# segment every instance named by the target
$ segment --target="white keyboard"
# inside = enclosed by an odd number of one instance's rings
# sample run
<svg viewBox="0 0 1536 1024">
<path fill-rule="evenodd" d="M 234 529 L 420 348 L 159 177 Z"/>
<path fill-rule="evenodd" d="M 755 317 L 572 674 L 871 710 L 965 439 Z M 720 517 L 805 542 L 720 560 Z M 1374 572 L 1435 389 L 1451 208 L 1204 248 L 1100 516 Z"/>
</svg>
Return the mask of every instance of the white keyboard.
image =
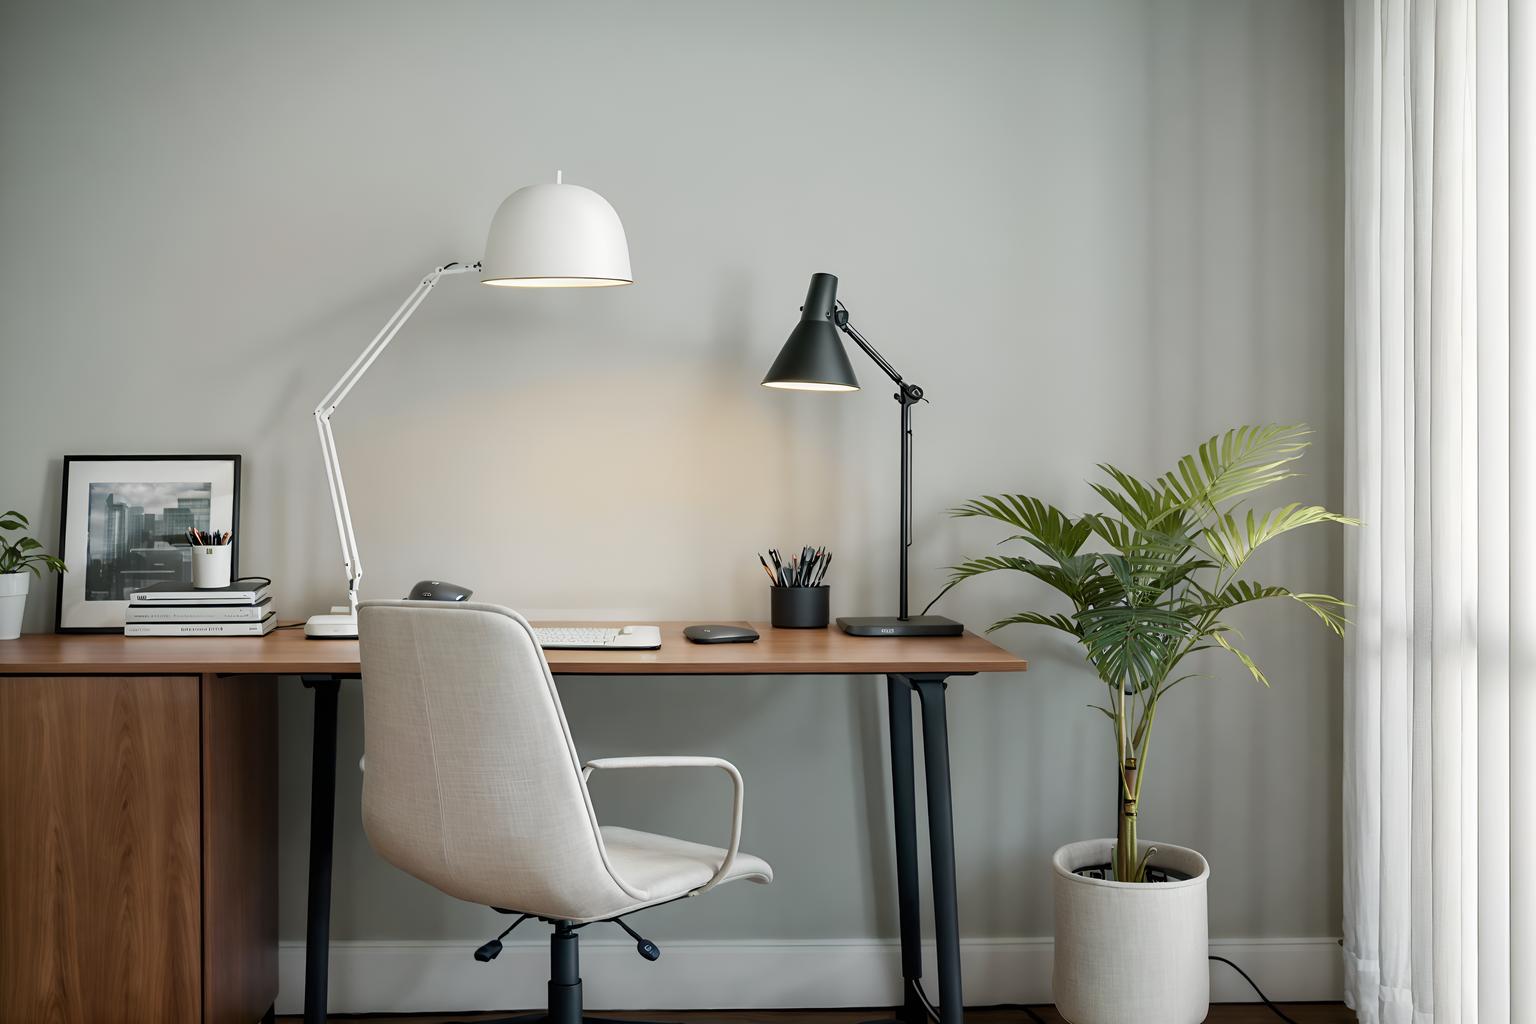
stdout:
<svg viewBox="0 0 1536 1024">
<path fill-rule="evenodd" d="M 534 627 L 533 634 L 540 647 L 546 649 L 603 649 L 636 650 L 657 649 L 661 646 L 660 627 L 641 625 L 627 625 L 620 627 Z"/>
</svg>

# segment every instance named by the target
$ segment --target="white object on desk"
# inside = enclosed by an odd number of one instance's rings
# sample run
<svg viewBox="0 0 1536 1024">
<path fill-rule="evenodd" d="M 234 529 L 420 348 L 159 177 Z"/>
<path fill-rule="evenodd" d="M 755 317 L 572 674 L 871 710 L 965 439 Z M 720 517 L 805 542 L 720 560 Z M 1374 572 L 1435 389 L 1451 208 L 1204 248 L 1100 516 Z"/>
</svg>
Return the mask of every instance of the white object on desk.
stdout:
<svg viewBox="0 0 1536 1024">
<path fill-rule="evenodd" d="M 23 615 L 31 578 L 29 572 L 0 573 L 0 641 L 20 638 Z"/>
<path fill-rule="evenodd" d="M 661 645 L 660 628 L 652 625 L 627 625 L 620 627 L 535 627 L 532 631 L 536 641 L 542 649 L 658 649 Z"/>
<path fill-rule="evenodd" d="M 234 548 L 230 545 L 194 546 L 191 551 L 192 586 L 196 589 L 210 589 L 229 587 L 231 580 L 231 554 Z"/>
<path fill-rule="evenodd" d="M 314 410 L 348 584 L 348 605 L 308 619 L 305 634 L 316 639 L 357 637 L 356 613 L 362 565 L 330 421 L 335 411 L 443 276 L 479 270 L 483 285 L 523 287 L 594 287 L 632 284 L 626 235 L 618 215 L 600 194 L 580 186 L 564 184 L 558 171 L 556 183 L 521 187 L 501 204 L 491 222 L 483 261 L 470 265 L 449 262 L 425 277 Z"/>
</svg>

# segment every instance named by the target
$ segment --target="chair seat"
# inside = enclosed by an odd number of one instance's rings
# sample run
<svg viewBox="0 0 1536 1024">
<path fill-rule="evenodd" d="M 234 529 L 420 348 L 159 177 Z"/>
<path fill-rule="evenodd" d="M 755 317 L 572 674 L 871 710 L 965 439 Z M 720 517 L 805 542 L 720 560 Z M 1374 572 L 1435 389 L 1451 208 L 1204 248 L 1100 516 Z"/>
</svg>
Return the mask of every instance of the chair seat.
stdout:
<svg viewBox="0 0 1536 1024">
<path fill-rule="evenodd" d="M 672 837 L 618 827 L 604 826 L 600 829 L 612 871 L 631 888 L 644 892 L 647 898 L 633 909 L 681 897 L 709 881 L 725 856 L 725 850 Z M 746 880 L 764 884 L 772 881 L 773 873 L 769 864 L 760 858 L 739 850 L 723 882 Z"/>
</svg>

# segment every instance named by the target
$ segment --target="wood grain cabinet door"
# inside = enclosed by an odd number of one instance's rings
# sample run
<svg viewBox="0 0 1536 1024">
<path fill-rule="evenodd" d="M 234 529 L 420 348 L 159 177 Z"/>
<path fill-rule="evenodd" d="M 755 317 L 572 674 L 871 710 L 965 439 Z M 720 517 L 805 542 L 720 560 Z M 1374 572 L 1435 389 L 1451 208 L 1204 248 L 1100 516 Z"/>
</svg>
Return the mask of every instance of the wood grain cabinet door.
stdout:
<svg viewBox="0 0 1536 1024">
<path fill-rule="evenodd" d="M 275 679 L 258 676 L 222 677 L 207 675 L 203 681 L 203 988 L 204 1024 L 254 1024 L 274 1001 L 277 993 L 277 736 Z"/>
<path fill-rule="evenodd" d="M 201 1017 L 200 680 L 199 676 L 0 676 L 0 1021 L 42 1024 L 73 1022 L 193 1021 Z"/>
</svg>

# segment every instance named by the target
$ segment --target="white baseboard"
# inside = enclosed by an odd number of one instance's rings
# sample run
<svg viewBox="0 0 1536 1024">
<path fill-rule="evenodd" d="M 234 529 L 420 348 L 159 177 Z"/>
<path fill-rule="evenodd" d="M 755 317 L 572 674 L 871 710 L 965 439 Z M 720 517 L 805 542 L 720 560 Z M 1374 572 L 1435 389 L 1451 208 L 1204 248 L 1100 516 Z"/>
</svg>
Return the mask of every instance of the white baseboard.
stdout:
<svg viewBox="0 0 1536 1024">
<path fill-rule="evenodd" d="M 585 1005 L 594 1010 L 790 1008 L 894 1005 L 899 987 L 899 945 L 873 940 L 673 942 L 664 944 L 662 960 L 652 964 L 637 956 L 633 943 L 584 940 L 581 953 Z M 333 942 L 330 952 L 329 1009 L 333 1012 L 446 1012 L 544 1007 L 548 968 L 548 942 L 509 943 L 497 961 L 484 965 L 471 957 L 477 942 Z M 1336 938 L 1214 940 L 1210 950 L 1241 965 L 1271 998 L 1289 1001 L 1341 1000 L 1343 988 L 1342 959 Z M 1051 939 L 966 939 L 962 950 L 966 1005 L 1050 1002 Z M 278 1013 L 302 1012 L 305 946 L 299 941 L 280 944 Z M 1212 1000 L 1218 1002 L 1253 1002 L 1254 992 L 1228 966 L 1212 962 Z M 929 942 L 924 977 L 931 999 L 939 997 Z"/>
</svg>

